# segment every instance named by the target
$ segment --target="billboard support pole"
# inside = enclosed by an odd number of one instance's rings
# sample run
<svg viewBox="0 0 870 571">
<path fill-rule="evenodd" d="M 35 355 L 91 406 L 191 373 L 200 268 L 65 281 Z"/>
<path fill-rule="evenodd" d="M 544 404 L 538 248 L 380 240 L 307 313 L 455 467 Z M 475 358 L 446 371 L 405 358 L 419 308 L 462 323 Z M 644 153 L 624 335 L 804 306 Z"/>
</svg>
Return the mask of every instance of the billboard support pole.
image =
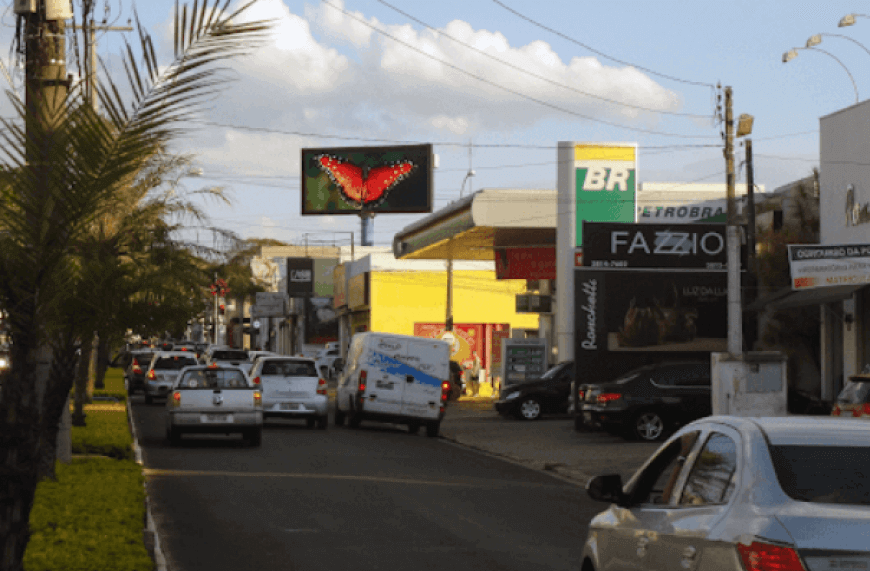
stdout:
<svg viewBox="0 0 870 571">
<path fill-rule="evenodd" d="M 366 211 L 360 211 L 361 231 L 361 246 L 373 246 L 373 233 L 374 227 L 373 223 L 374 213 Z"/>
</svg>

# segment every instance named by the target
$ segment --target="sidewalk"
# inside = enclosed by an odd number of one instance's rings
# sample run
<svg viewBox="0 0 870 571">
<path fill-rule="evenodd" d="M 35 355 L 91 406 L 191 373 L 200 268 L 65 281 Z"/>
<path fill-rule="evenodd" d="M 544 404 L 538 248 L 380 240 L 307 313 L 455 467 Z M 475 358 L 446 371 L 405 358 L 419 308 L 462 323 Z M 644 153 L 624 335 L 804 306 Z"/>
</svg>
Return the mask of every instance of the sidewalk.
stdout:
<svg viewBox="0 0 870 571">
<path fill-rule="evenodd" d="M 631 442 L 603 432 L 575 432 L 571 417 L 567 415 L 545 416 L 535 421 L 523 421 L 501 416 L 494 410 L 492 397 L 463 397 L 458 401 L 450 401 L 441 428 L 441 435 L 446 439 L 461 445 L 487 452 L 536 469 L 549 471 L 584 486 L 592 476 L 610 473 L 619 473 L 625 482 L 660 445 L 655 443 Z"/>
</svg>

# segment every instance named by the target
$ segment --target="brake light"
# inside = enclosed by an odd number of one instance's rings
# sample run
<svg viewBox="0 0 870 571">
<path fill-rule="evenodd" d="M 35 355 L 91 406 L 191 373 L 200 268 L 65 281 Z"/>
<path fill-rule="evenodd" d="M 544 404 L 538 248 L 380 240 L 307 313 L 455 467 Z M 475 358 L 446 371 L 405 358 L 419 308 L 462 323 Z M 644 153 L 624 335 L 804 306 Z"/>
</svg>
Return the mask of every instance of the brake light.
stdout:
<svg viewBox="0 0 870 571">
<path fill-rule="evenodd" d="M 132 371 L 136 374 L 141 374 L 142 370 L 140 364 L 139 364 L 137 359 L 134 358 L 132 364 Z"/>
<path fill-rule="evenodd" d="M 252 383 L 255 385 L 260 386 L 261 384 L 261 380 L 259 376 L 257 376 L 252 379 Z"/>
<path fill-rule="evenodd" d="M 448 398 L 449 393 L 451 388 L 451 385 L 449 381 L 443 381 L 441 386 L 442 390 L 441 399 L 442 401 L 446 401 Z"/>
<path fill-rule="evenodd" d="M 257 407 L 261 407 L 262 405 L 262 394 L 259 390 L 255 390 L 253 394 L 253 398 L 254 406 Z"/>
<path fill-rule="evenodd" d="M 867 412 L 865 408 L 856 408 L 852 410 L 852 413 L 853 417 L 860 417 Z"/>
<path fill-rule="evenodd" d="M 862 408 L 863 415 L 868 416 L 870 416 L 870 403 L 865 403 Z"/>
<path fill-rule="evenodd" d="M 316 392 L 317 394 L 322 395 L 326 395 L 327 393 L 327 381 L 322 378 L 321 377 L 318 381 L 318 386 Z"/>
<path fill-rule="evenodd" d="M 746 571 L 805 571 L 800 558 L 793 548 L 757 542 L 747 545 L 738 543 L 737 548 Z"/>
<path fill-rule="evenodd" d="M 179 391 L 175 391 L 172 396 L 171 400 L 169 401 L 170 405 L 175 407 L 180 406 L 181 394 Z"/>
<path fill-rule="evenodd" d="M 213 362 L 207 367 L 210 369 L 217 369 L 218 367 L 218 366 L 217 362 Z"/>
<path fill-rule="evenodd" d="M 153 369 L 149 371 L 147 375 L 147 378 L 151 380 L 155 380 L 156 379 L 156 375 Z"/>
<path fill-rule="evenodd" d="M 583 390 L 578 390 L 578 399 L 582 401 L 584 399 L 585 395 L 585 391 Z"/>
<path fill-rule="evenodd" d="M 363 392 L 366 390 L 367 372 L 366 370 L 362 370 L 359 375 L 358 382 L 358 391 Z"/>
<path fill-rule="evenodd" d="M 622 395 L 618 393 L 602 393 L 597 396 L 597 402 L 602 403 L 606 403 L 610 401 L 614 401 L 620 399 L 621 399 Z"/>
<path fill-rule="evenodd" d="M 835 405 L 832 410 L 832 416 L 840 416 L 841 412 L 839 405 Z"/>
</svg>

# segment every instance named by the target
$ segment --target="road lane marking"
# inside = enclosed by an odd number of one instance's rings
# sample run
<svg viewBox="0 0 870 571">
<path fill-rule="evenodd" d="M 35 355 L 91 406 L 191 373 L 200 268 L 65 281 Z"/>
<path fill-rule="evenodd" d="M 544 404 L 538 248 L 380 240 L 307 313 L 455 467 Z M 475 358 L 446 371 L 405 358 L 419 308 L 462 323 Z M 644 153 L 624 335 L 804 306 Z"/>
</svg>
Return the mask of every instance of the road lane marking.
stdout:
<svg viewBox="0 0 870 571">
<path fill-rule="evenodd" d="M 497 487 L 519 487 L 552 488 L 563 489 L 567 486 L 526 482 L 517 482 L 502 480 L 489 480 L 474 482 L 451 481 L 367 476 L 309 473 L 257 472 L 242 472 L 211 470 L 174 470 L 145 468 L 143 472 L 146 477 L 184 477 L 207 476 L 236 477 L 267 477 L 309 479 L 325 479 L 418 485 L 479 488 L 488 489 L 493 489 Z"/>
</svg>

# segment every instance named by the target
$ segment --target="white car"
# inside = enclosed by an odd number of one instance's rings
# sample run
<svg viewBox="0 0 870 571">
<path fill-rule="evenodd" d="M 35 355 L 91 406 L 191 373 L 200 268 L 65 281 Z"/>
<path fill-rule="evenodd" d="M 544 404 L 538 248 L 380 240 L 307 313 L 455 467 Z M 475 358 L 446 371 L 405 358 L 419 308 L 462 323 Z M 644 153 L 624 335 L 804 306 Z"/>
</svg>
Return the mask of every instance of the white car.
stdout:
<svg viewBox="0 0 870 571">
<path fill-rule="evenodd" d="M 144 385 L 145 403 L 150 405 L 155 398 L 165 398 L 176 380 L 181 370 L 186 367 L 197 365 L 196 357 L 192 352 L 180 351 L 159 351 L 153 355 L 145 375 Z"/>
<path fill-rule="evenodd" d="M 305 419 L 309 428 L 316 426 L 320 429 L 326 429 L 328 425 L 328 398 L 326 381 L 316 373 L 315 362 L 311 359 L 283 356 L 265 356 L 258 358 L 250 372 L 250 376 L 255 386 L 260 386 L 263 394 L 263 418 L 272 418 Z"/>
</svg>

